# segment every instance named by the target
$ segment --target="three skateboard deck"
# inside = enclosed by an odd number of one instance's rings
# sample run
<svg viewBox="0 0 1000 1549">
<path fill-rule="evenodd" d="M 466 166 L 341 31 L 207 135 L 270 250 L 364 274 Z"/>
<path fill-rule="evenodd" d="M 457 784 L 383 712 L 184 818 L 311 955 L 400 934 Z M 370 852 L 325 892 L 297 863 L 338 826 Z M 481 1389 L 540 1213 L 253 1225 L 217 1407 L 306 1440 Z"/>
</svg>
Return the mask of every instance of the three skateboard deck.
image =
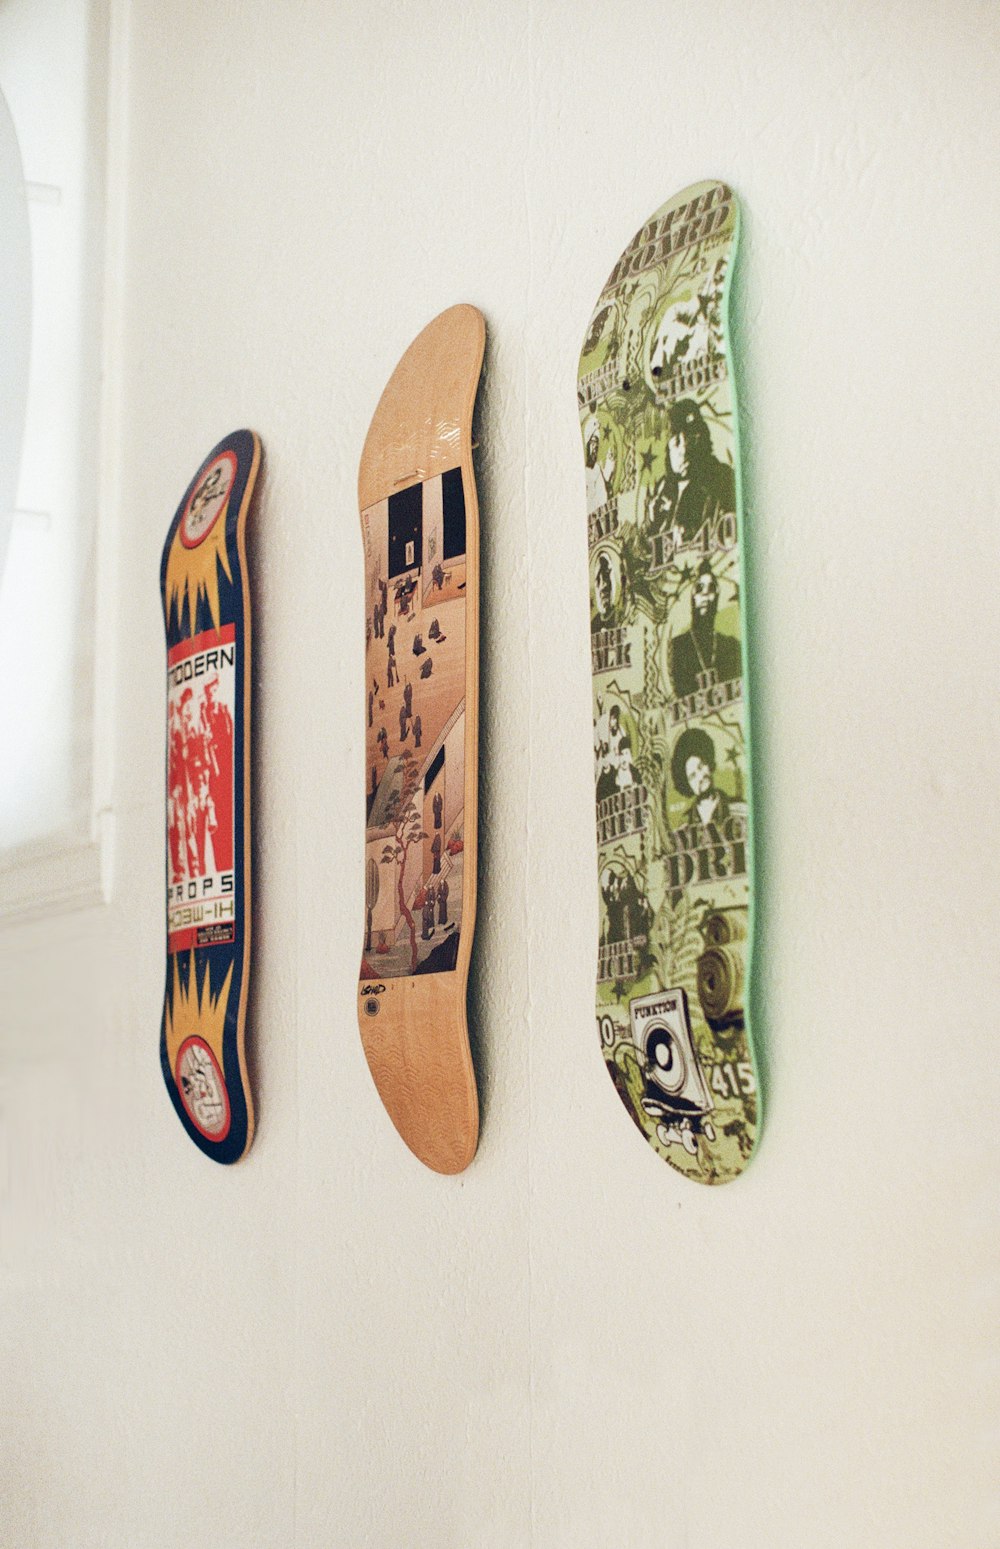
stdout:
<svg viewBox="0 0 1000 1549">
<path fill-rule="evenodd" d="M 160 580 L 167 644 L 167 973 L 159 1052 L 164 1079 L 180 1121 L 195 1144 L 216 1161 L 232 1164 L 245 1154 L 253 1137 L 254 1116 L 244 1048 L 251 943 L 250 764 L 251 616 L 244 530 L 262 455 L 256 434 L 240 429 L 220 442 L 197 470 L 172 521 L 162 555 Z"/>
<path fill-rule="evenodd" d="M 485 346 L 485 321 L 474 307 L 459 304 L 442 313 L 423 330 L 400 360 L 378 404 L 362 452 L 358 486 L 365 559 L 366 641 L 365 769 L 366 773 L 365 928 L 358 997 L 359 1026 L 366 1059 L 384 1105 L 399 1134 L 421 1162 L 440 1173 L 459 1173 L 473 1159 L 478 1139 L 478 1099 L 467 1030 L 466 997 L 476 903 L 478 735 L 478 508 L 472 456 L 472 417 Z"/>
<path fill-rule="evenodd" d="M 578 399 L 585 459 L 591 590 L 591 640 L 600 920 L 596 1007 L 603 1057 L 625 1107 L 654 1150 L 685 1175 L 703 1183 L 729 1182 L 745 1168 L 757 1140 L 759 1092 L 747 1003 L 753 906 L 746 665 L 746 623 L 736 405 L 727 328 L 729 291 L 740 223 L 736 198 L 724 183 L 703 182 L 686 189 L 662 206 L 635 235 L 611 272 L 591 317 L 579 362 Z"/>
</svg>

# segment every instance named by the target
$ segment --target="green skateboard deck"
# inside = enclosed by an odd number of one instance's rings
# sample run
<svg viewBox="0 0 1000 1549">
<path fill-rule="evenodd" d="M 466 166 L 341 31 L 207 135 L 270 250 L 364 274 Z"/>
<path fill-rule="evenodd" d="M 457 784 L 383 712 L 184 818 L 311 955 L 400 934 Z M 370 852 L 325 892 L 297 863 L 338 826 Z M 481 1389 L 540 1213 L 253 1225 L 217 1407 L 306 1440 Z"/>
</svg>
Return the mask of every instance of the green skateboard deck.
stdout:
<svg viewBox="0 0 1000 1549">
<path fill-rule="evenodd" d="M 687 1177 L 705 1183 L 729 1182 L 745 1168 L 755 1146 L 759 1119 L 759 1089 L 747 1007 L 753 910 L 742 523 L 735 395 L 727 331 L 728 297 L 740 223 L 735 195 L 719 182 L 690 186 L 661 207 L 630 241 L 599 296 L 581 353 L 578 392 L 586 472 L 591 592 L 591 637 L 600 919 L 596 1011 L 604 1059 L 625 1107 L 654 1150 Z"/>
</svg>

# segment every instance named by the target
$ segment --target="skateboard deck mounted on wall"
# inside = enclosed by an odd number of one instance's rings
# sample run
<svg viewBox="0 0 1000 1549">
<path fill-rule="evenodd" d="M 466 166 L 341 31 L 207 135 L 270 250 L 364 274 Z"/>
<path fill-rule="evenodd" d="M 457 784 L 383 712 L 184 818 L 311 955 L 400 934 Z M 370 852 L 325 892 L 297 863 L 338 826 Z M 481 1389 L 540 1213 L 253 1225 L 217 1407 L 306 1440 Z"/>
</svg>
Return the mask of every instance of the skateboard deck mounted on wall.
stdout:
<svg viewBox="0 0 1000 1549">
<path fill-rule="evenodd" d="M 167 646 L 167 973 L 160 1050 L 164 1079 L 180 1121 L 195 1144 L 217 1162 L 239 1161 L 251 1144 L 255 1120 L 244 1049 L 251 934 L 250 877 L 250 748 L 251 616 L 244 530 L 262 454 L 256 434 L 241 429 L 220 442 L 197 470 L 172 521 L 163 552 L 160 577 Z"/>
<path fill-rule="evenodd" d="M 472 457 L 472 417 L 485 346 L 485 324 L 476 308 L 458 304 L 433 320 L 405 352 L 381 397 L 366 439 L 359 471 L 359 500 L 365 556 L 366 664 L 365 744 L 366 792 L 365 922 L 358 1005 L 361 1040 L 376 1087 L 397 1131 L 419 1160 L 440 1173 L 458 1173 L 471 1162 L 478 1140 L 478 1100 L 467 1031 L 466 992 L 475 917 L 478 747 L 478 509 Z"/>
<path fill-rule="evenodd" d="M 729 1182 L 745 1168 L 757 1138 L 759 1093 L 747 1004 L 752 933 L 752 891 L 746 665 L 746 624 L 736 406 L 727 329 L 729 289 L 740 221 L 734 194 L 720 182 L 690 186 L 661 207 L 636 234 L 612 270 L 591 317 L 580 360 L 578 390 L 587 489 L 600 929 L 596 1005 L 602 1051 L 619 1096 L 653 1149 L 686 1176 L 704 1183 Z"/>
</svg>

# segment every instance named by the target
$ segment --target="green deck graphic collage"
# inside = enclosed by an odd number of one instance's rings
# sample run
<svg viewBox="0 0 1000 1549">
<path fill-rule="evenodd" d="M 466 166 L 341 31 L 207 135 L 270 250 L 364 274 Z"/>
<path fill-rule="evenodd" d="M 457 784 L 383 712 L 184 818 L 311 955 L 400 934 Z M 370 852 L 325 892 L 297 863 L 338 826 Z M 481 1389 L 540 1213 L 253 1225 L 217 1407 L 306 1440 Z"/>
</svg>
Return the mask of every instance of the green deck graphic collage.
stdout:
<svg viewBox="0 0 1000 1549">
<path fill-rule="evenodd" d="M 758 1087 L 746 1003 L 752 925 L 740 493 L 734 392 L 726 333 L 726 313 L 739 219 L 733 192 L 721 183 L 701 183 L 668 202 L 642 227 L 615 267 L 593 313 L 581 355 L 578 393 L 587 487 L 600 927 L 596 1015 L 605 1059 L 626 1110 L 656 1151 L 684 1175 L 705 1183 L 725 1183 L 743 1172 L 757 1139 Z"/>
</svg>

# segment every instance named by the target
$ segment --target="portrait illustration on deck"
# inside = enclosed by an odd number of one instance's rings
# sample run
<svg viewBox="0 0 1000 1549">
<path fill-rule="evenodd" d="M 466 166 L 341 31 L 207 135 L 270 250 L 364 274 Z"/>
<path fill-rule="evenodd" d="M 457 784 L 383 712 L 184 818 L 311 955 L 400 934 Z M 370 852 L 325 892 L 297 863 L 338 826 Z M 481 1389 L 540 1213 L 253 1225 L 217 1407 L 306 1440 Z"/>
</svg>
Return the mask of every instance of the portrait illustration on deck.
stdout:
<svg viewBox="0 0 1000 1549">
<path fill-rule="evenodd" d="M 722 1183 L 742 1172 L 756 1142 L 758 1094 L 746 1005 L 749 904 L 749 777 L 743 667 L 745 616 L 740 556 L 741 521 L 734 394 L 725 337 L 728 280 L 739 226 L 735 200 L 725 184 L 699 184 L 656 211 L 622 255 L 602 291 L 585 336 L 577 384 L 588 513 L 594 768 L 598 849 L 599 935 L 596 1010 L 604 1057 L 622 1101 L 652 1147 L 688 1177 Z"/>
<path fill-rule="evenodd" d="M 366 566 L 366 919 L 361 978 L 387 979 L 453 970 L 457 961 L 463 894 L 466 637 L 466 507 L 460 466 L 406 487 L 362 512 Z"/>
</svg>

